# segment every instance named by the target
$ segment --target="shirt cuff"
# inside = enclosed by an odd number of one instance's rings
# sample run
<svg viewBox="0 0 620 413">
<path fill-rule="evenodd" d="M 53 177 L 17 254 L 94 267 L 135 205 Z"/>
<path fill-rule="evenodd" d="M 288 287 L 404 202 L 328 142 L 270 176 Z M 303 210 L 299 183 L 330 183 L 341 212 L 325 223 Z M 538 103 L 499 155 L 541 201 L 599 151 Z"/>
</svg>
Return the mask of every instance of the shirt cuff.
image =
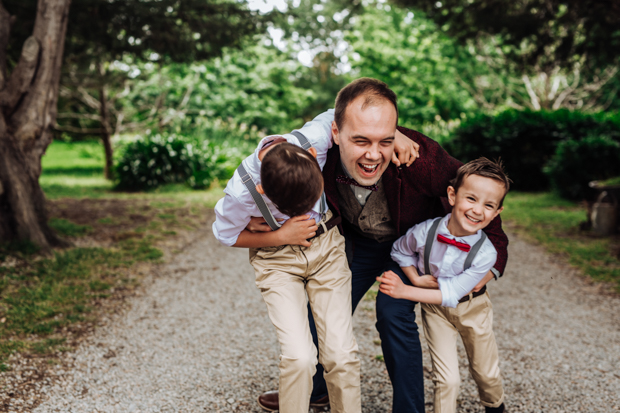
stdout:
<svg viewBox="0 0 620 413">
<path fill-rule="evenodd" d="M 492 267 L 490 271 L 491 271 L 494 275 L 495 280 L 496 280 L 502 276 L 502 275 L 496 268 Z"/>
</svg>

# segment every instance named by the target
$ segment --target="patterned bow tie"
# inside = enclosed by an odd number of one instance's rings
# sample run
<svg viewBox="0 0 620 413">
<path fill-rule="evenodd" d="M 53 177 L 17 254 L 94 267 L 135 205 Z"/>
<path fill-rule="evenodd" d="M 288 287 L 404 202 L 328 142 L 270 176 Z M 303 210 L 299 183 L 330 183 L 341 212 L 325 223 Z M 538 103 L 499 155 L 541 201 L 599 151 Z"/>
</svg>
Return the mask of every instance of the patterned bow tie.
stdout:
<svg viewBox="0 0 620 413">
<path fill-rule="evenodd" d="M 440 242 L 451 245 L 455 246 L 460 250 L 465 252 L 469 252 L 471 248 L 469 244 L 458 242 L 452 239 L 450 239 L 439 234 L 437 236 L 437 240 Z"/>
<path fill-rule="evenodd" d="M 369 190 L 373 191 L 377 191 L 378 189 L 377 183 L 369 186 L 365 186 L 360 184 L 356 181 L 353 179 L 343 175 L 338 175 L 336 178 L 336 182 L 342 184 L 348 185 L 352 185 Z"/>
</svg>

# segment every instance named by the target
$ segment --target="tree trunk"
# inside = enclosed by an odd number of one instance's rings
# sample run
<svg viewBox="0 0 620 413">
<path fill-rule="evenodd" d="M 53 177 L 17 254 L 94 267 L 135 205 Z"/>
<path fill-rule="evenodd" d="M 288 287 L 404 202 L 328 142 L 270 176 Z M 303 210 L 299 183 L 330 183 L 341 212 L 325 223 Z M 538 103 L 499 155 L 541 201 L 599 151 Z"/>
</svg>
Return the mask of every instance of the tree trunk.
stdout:
<svg viewBox="0 0 620 413">
<path fill-rule="evenodd" d="M 101 138 L 104 147 L 105 157 L 105 163 L 104 174 L 106 179 L 111 180 L 114 178 L 113 169 L 113 149 L 111 143 L 111 129 L 109 117 L 106 89 L 105 83 L 102 83 L 99 89 L 100 110 Z"/>
<path fill-rule="evenodd" d="M 52 139 L 52 128 L 55 123 L 60 73 L 70 0 L 38 0 L 36 18 L 32 36 L 24 43 L 20 59 L 9 76 L 7 72 L 6 53 L 12 20 L 0 1 L 0 242 L 31 241 L 46 251 L 55 246 L 67 245 L 48 226 L 44 195 L 38 182 L 41 171 L 41 158 Z"/>
</svg>

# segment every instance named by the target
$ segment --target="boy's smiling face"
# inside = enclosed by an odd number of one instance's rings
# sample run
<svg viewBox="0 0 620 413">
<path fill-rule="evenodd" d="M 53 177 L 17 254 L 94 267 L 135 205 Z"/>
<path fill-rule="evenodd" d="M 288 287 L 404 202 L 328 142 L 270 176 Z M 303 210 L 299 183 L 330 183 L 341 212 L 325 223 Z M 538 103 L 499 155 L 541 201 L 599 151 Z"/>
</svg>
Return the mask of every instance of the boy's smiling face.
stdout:
<svg viewBox="0 0 620 413">
<path fill-rule="evenodd" d="M 450 203 L 453 207 L 452 214 L 448 223 L 448 229 L 452 235 L 459 237 L 471 235 L 486 227 L 504 208 L 500 206 L 505 193 L 506 189 L 503 183 L 494 179 L 477 175 L 469 175 L 463 179 L 463 182 L 456 193 L 452 186 L 448 186 L 448 198 Z"/>
</svg>

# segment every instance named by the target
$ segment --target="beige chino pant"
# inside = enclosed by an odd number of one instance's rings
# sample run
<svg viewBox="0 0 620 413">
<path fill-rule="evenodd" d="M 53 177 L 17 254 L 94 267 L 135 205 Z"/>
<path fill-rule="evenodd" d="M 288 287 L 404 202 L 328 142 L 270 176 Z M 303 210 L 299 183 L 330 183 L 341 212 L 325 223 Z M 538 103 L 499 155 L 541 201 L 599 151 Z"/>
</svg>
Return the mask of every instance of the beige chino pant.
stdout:
<svg viewBox="0 0 620 413">
<path fill-rule="evenodd" d="M 314 239 L 310 247 L 294 246 L 285 246 L 250 250 L 250 261 L 255 270 L 257 285 L 266 303 L 270 319 L 275 327 L 280 345 L 280 357 L 279 408 L 281 413 L 308 413 L 313 378 L 316 371 L 317 351 L 313 343 L 308 322 L 307 303 L 311 306 L 318 334 L 320 353 L 319 359 L 325 370 L 324 376 L 327 384 L 332 413 L 361 413 L 360 378 L 360 362 L 357 356 L 358 347 L 352 332 L 351 275 L 345 256 L 344 239 L 336 227 Z"/>
<path fill-rule="evenodd" d="M 469 370 L 478 387 L 480 398 L 483 405 L 489 407 L 498 407 L 503 403 L 504 394 L 499 367 L 498 351 L 492 327 L 493 316 L 492 305 L 487 291 L 486 293 L 460 304 L 455 308 L 451 308 L 428 304 L 422 304 L 422 316 L 424 332 L 432 359 L 432 371 L 434 386 L 434 413 L 456 413 L 456 404 L 460 383 L 457 349 L 457 336 L 461 336 L 469 361 Z"/>
</svg>

